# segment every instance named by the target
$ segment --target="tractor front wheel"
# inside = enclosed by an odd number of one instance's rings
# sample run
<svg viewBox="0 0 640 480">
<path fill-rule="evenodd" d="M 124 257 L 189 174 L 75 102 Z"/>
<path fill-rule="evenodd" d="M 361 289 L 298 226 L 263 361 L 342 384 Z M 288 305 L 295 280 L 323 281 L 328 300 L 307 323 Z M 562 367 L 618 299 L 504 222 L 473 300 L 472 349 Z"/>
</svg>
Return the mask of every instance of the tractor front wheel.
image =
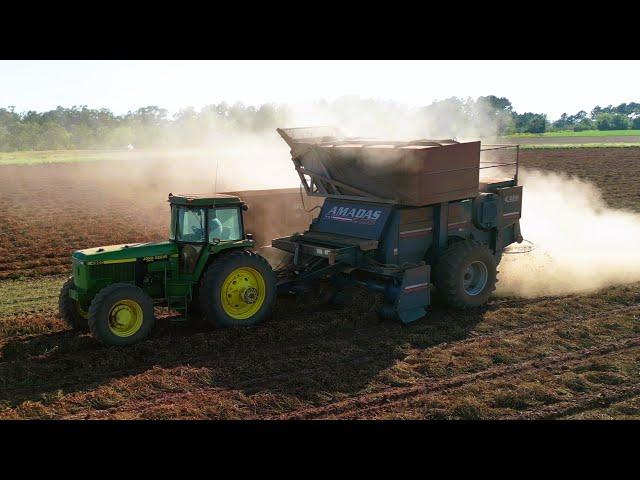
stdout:
<svg viewBox="0 0 640 480">
<path fill-rule="evenodd" d="M 59 313 L 64 322 L 74 330 L 84 331 L 88 331 L 88 312 L 82 309 L 80 304 L 69 296 L 69 290 L 73 287 L 74 283 L 72 275 L 64 284 L 59 295 Z"/>
<path fill-rule="evenodd" d="M 434 274 L 434 283 L 440 298 L 446 303 L 454 308 L 463 309 L 478 307 L 484 304 L 495 289 L 497 272 L 495 260 L 490 250 L 477 242 L 469 240 L 465 240 L 450 245 L 437 262 Z"/>
<path fill-rule="evenodd" d="M 228 327 L 255 325 L 265 320 L 270 314 L 275 303 L 276 293 L 276 277 L 270 265 L 262 256 L 246 250 L 222 254 L 211 263 L 202 277 L 199 292 L 201 309 L 204 319 L 212 325 Z"/>
<path fill-rule="evenodd" d="M 93 336 L 106 345 L 123 346 L 139 342 L 148 336 L 155 324 L 152 298 L 140 288 L 134 285 L 126 283 L 116 283 L 102 289 L 94 298 L 90 305 L 88 323 Z"/>
</svg>

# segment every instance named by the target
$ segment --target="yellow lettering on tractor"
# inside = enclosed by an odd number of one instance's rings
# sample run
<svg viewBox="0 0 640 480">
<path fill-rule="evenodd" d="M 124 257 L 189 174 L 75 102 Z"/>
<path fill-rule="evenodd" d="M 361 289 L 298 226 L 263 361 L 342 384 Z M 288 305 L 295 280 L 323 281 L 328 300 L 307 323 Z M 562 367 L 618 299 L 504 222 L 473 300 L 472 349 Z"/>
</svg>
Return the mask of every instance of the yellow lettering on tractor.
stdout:
<svg viewBox="0 0 640 480">
<path fill-rule="evenodd" d="M 151 256 L 143 257 L 143 261 L 146 262 L 154 262 L 152 261 L 167 259 L 168 257 L 168 255 L 158 255 L 154 256 Z"/>
<path fill-rule="evenodd" d="M 92 265 L 111 264 L 126 263 L 130 262 L 134 262 L 136 261 L 135 257 L 130 259 L 108 260 L 101 260 L 91 261 L 87 262 L 87 265 Z"/>
</svg>

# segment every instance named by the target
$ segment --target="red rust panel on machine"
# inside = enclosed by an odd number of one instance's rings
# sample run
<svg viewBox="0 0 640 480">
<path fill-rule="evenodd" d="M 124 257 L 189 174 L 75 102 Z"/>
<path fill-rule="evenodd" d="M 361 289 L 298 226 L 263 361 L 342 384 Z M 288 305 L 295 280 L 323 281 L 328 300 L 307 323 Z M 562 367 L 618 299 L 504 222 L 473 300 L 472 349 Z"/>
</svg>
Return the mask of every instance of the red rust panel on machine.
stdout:
<svg viewBox="0 0 640 480">
<path fill-rule="evenodd" d="M 322 199 L 315 197 L 309 197 L 304 194 L 304 206 L 303 204 L 299 188 L 285 188 L 281 189 L 271 189 L 225 192 L 239 197 L 247 204 L 248 209 L 243 215 L 245 231 L 253 234 L 258 246 L 270 244 L 271 239 L 297 232 L 302 232 L 308 228 L 314 214 L 318 214 L 316 209 L 312 213 L 306 211 L 322 203 Z"/>
</svg>

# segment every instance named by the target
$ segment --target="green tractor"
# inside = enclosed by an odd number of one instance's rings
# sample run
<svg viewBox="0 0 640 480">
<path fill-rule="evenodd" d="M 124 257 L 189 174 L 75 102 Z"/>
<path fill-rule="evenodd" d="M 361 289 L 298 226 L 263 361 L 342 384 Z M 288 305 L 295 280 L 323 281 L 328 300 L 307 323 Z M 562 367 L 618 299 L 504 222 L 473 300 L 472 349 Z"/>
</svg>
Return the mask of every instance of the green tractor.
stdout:
<svg viewBox="0 0 640 480">
<path fill-rule="evenodd" d="M 245 326 L 257 324 L 269 316 L 275 303 L 276 293 L 276 277 L 269 263 L 261 256 L 251 251 L 255 244 L 251 234 L 245 234 L 242 213 L 248 206 L 237 197 L 230 195 L 169 195 L 171 214 L 169 241 L 106 246 L 75 251 L 72 255 L 73 274 L 63 286 L 59 298 L 60 315 L 73 329 L 89 331 L 104 344 L 121 346 L 135 343 L 147 337 L 155 325 L 154 306 L 165 306 L 182 314 L 178 319 L 203 320 L 215 326 Z"/>
</svg>

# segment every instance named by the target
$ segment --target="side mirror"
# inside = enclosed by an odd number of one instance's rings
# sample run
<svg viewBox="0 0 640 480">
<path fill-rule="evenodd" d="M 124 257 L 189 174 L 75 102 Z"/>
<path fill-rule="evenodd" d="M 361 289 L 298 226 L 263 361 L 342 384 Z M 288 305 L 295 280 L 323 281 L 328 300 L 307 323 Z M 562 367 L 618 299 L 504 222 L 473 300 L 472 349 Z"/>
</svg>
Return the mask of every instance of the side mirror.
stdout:
<svg viewBox="0 0 640 480">
<path fill-rule="evenodd" d="M 246 235 L 245 236 L 247 240 L 251 240 L 252 242 L 253 238 L 253 234 L 251 233 L 246 233 Z"/>
<path fill-rule="evenodd" d="M 242 208 L 243 211 L 247 211 L 248 210 L 248 206 L 247 204 L 243 204 L 241 208 Z"/>
</svg>

